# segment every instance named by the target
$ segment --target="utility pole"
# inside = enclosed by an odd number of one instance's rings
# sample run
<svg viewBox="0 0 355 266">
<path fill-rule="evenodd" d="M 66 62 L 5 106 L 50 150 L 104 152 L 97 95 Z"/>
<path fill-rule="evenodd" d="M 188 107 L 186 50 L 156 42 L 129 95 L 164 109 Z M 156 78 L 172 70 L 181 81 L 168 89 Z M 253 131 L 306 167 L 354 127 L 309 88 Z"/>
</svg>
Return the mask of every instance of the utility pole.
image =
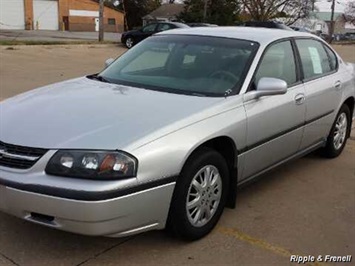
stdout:
<svg viewBox="0 0 355 266">
<path fill-rule="evenodd" d="M 207 14 L 208 0 L 204 0 L 204 10 L 203 17 L 203 21 L 206 22 Z"/>
<path fill-rule="evenodd" d="M 104 39 L 104 0 L 100 0 L 99 5 L 99 38 L 98 36 L 99 42 L 102 42 Z"/>
<path fill-rule="evenodd" d="M 332 0 L 331 11 L 331 15 L 330 28 L 329 32 L 328 41 L 330 43 L 332 42 L 334 31 L 334 24 L 335 24 L 334 20 L 335 4 L 335 0 Z"/>
</svg>

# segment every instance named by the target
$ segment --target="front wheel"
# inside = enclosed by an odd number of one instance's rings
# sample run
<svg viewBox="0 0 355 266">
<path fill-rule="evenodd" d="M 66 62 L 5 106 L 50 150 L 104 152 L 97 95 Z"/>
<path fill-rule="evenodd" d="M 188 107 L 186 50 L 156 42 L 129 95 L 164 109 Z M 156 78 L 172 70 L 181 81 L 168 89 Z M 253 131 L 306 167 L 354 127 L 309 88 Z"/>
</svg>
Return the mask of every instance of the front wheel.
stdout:
<svg viewBox="0 0 355 266">
<path fill-rule="evenodd" d="M 129 49 L 133 47 L 134 43 L 134 39 L 132 37 L 128 37 L 125 42 L 126 47 Z"/>
<path fill-rule="evenodd" d="M 183 239 L 190 240 L 196 240 L 208 234 L 214 227 L 222 214 L 226 201 L 229 182 L 229 175 L 227 163 L 223 157 L 217 152 L 208 148 L 203 148 L 193 154 L 184 167 L 175 188 L 168 219 L 167 225 L 167 229 Z"/>
<path fill-rule="evenodd" d="M 343 105 L 340 110 L 336 117 L 335 121 L 328 137 L 326 147 L 322 150 L 323 156 L 330 158 L 334 158 L 340 155 L 344 148 L 345 147 L 350 128 L 351 122 L 350 111 L 347 105 Z"/>
</svg>

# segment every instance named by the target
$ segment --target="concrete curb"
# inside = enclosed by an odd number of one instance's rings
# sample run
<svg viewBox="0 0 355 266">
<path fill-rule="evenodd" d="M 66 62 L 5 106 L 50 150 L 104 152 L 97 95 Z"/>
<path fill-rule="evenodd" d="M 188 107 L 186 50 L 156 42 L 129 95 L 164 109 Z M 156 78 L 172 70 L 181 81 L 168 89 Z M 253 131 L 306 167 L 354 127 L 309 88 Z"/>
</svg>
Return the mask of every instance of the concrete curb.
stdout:
<svg viewBox="0 0 355 266">
<path fill-rule="evenodd" d="M 25 49 L 31 49 L 37 47 L 49 48 L 47 47 L 55 48 L 59 48 L 78 47 L 99 48 L 107 48 L 112 47 L 125 48 L 119 44 L 115 43 L 109 44 L 99 44 L 95 43 L 91 44 L 90 43 L 78 44 L 73 44 L 67 43 L 69 44 L 51 44 L 45 45 L 47 44 L 31 45 L 6 45 L 0 46 L 0 50 L 8 50 L 12 48 L 14 49 L 12 50 Z"/>
</svg>

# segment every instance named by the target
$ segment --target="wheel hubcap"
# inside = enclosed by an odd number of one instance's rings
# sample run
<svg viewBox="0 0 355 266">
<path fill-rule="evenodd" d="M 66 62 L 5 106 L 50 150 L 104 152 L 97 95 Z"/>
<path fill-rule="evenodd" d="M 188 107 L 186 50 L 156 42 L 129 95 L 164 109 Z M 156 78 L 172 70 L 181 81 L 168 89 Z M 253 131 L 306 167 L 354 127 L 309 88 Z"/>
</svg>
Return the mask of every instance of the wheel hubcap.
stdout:
<svg viewBox="0 0 355 266">
<path fill-rule="evenodd" d="M 218 170 L 215 166 L 207 165 L 198 171 L 198 172 L 194 177 L 191 182 L 187 196 L 186 205 L 186 209 L 188 218 L 191 224 L 196 227 L 201 227 L 208 223 L 212 218 L 216 212 L 219 205 L 222 193 L 222 180 Z"/>
<path fill-rule="evenodd" d="M 133 40 L 130 38 L 129 37 L 126 41 L 126 44 L 128 48 L 131 48 L 133 44 Z"/>
<path fill-rule="evenodd" d="M 340 114 L 336 122 L 335 127 L 333 142 L 334 146 L 335 149 L 338 150 L 341 148 L 344 143 L 346 139 L 347 127 L 347 118 L 345 113 L 341 113 L 343 114 Z"/>
</svg>

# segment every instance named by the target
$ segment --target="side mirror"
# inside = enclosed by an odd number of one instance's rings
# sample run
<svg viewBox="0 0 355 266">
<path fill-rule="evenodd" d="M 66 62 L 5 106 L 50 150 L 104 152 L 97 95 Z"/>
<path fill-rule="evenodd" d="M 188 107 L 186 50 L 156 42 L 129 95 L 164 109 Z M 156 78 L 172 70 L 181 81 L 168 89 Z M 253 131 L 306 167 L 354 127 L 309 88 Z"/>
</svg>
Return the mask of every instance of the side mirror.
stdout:
<svg viewBox="0 0 355 266">
<path fill-rule="evenodd" d="M 257 99 L 264 96 L 281 95 L 286 93 L 287 91 L 287 83 L 283 80 L 275 78 L 271 78 L 265 77 L 260 79 L 257 85 L 256 91 L 252 91 L 246 94 L 245 95 L 245 99 L 246 101 L 250 100 Z"/>
<path fill-rule="evenodd" d="M 105 63 L 105 67 L 107 67 L 112 64 L 115 60 L 112 58 L 110 58 L 106 60 Z"/>
</svg>

